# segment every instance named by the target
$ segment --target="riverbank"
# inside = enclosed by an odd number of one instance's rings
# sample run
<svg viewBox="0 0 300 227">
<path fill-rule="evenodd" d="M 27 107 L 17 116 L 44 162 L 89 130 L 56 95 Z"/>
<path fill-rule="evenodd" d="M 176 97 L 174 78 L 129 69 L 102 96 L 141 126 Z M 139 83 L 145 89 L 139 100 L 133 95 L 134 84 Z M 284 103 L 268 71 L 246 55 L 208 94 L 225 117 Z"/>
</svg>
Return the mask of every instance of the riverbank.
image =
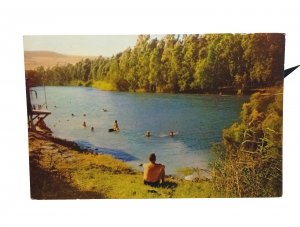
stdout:
<svg viewBox="0 0 300 227">
<path fill-rule="evenodd" d="M 30 183 L 32 199 L 90 199 L 113 198 L 178 198 L 221 197 L 212 191 L 211 183 L 207 180 L 199 180 L 196 182 L 187 181 L 175 177 L 167 176 L 165 184 L 161 187 L 155 188 L 144 185 L 142 179 L 142 172 L 135 170 L 125 162 L 115 159 L 111 155 L 98 154 L 92 153 L 86 150 L 81 150 L 75 143 L 57 138 L 30 131 L 29 136 Z"/>
<path fill-rule="evenodd" d="M 217 88 L 213 90 L 208 90 L 202 89 L 191 91 L 187 91 L 183 92 L 177 91 L 178 92 L 158 88 L 154 90 L 147 90 L 144 88 L 139 88 L 133 91 L 132 89 L 126 89 L 120 88 L 115 84 L 111 82 L 107 81 L 99 81 L 101 80 L 93 81 L 86 81 L 88 82 L 80 81 L 73 81 L 68 85 L 73 86 L 82 86 L 95 88 L 104 91 L 114 91 L 123 92 L 144 93 L 165 93 L 192 94 L 197 94 L 228 95 L 251 95 L 257 92 L 264 92 L 268 91 L 271 87 L 261 88 L 256 88 L 252 89 L 248 88 L 242 89 L 238 89 L 232 86 L 222 87 Z"/>
</svg>

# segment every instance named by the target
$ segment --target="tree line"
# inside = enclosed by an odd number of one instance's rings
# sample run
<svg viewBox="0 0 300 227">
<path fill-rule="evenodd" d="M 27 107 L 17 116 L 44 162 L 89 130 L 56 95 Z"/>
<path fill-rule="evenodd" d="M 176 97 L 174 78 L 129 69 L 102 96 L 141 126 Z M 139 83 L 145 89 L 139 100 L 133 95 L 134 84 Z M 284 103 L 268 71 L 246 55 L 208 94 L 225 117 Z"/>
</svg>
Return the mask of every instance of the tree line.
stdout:
<svg viewBox="0 0 300 227">
<path fill-rule="evenodd" d="M 197 93 L 208 92 L 215 92 L 222 88 L 226 88 L 243 91 L 251 89 L 271 86 L 283 78 L 283 67 L 285 38 L 283 34 L 269 33 L 260 33 L 258 34 L 216 34 L 194 35 L 166 35 L 161 39 L 151 39 L 149 35 L 139 35 L 135 45 L 111 57 L 100 56 L 95 59 L 85 59 L 73 65 L 57 66 L 45 69 L 41 66 L 33 70 L 26 71 L 26 76 L 31 77 L 37 86 L 43 84 L 50 85 L 85 85 L 90 86 L 97 81 L 104 81 L 114 85 L 119 91 L 131 91 L 142 90 L 148 92 L 193 92 Z"/>
</svg>

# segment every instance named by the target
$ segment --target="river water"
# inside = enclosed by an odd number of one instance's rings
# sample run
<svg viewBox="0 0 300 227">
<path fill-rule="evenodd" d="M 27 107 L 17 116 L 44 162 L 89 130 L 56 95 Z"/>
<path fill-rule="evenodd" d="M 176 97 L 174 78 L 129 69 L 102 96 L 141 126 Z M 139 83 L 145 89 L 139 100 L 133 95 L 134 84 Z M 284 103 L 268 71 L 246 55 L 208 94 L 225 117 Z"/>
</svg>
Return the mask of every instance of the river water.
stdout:
<svg viewBox="0 0 300 227">
<path fill-rule="evenodd" d="M 248 100 L 248 96 L 228 96 L 184 94 L 156 94 L 144 93 L 140 94 L 132 93 L 100 91 L 96 89 L 84 87 L 59 87 L 49 86 L 45 87 L 47 99 L 48 110 L 52 112 L 45 120 L 46 124 L 52 129 L 54 136 L 77 142 L 81 147 L 91 149 L 97 152 L 110 154 L 115 157 L 131 163 L 134 167 L 139 168 L 138 164 L 146 162 L 149 153 L 154 152 L 157 156 L 157 162 L 166 164 L 166 174 L 174 174 L 179 169 L 185 167 L 195 167 L 206 168 L 210 157 L 211 144 L 220 141 L 222 136 L 222 129 L 228 127 L 239 119 L 239 115 L 243 103 Z M 41 104 L 45 103 L 44 92 L 44 87 L 35 87 L 39 97 L 32 96 L 32 104 Z M 114 120 L 118 120 L 120 132 L 108 132 L 108 129 L 113 127 Z M 145 131 L 150 131 L 152 135 L 149 139 L 144 136 Z M 176 135 L 172 137 L 167 136 L 170 130 L 175 131 Z M 85 120 L 87 127 L 81 126 Z M 90 131 L 93 126 L 95 131 Z"/>
</svg>

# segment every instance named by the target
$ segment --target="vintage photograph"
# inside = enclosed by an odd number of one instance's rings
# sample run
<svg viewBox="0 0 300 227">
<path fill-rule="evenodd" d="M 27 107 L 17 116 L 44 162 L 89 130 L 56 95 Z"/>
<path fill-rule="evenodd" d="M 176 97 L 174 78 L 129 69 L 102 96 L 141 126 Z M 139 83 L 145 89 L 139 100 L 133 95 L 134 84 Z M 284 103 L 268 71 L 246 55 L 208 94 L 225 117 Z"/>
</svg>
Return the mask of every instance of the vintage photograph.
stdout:
<svg viewBox="0 0 300 227">
<path fill-rule="evenodd" d="M 282 197 L 282 153 L 283 85 L 285 35 L 280 33 L 229 34 L 177 34 L 155 35 L 95 35 L 91 36 L 37 35 L 23 37 L 25 66 L 24 79 L 26 90 L 31 198 L 40 200 L 55 199 L 108 199 L 191 198 Z"/>
</svg>

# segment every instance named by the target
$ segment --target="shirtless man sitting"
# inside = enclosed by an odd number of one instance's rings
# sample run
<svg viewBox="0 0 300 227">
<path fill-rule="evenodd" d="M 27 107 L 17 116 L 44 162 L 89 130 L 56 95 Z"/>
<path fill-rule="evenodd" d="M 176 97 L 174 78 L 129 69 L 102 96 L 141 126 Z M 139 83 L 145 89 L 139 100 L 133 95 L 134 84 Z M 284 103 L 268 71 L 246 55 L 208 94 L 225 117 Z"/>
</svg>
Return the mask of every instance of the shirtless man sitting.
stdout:
<svg viewBox="0 0 300 227">
<path fill-rule="evenodd" d="M 164 183 L 165 175 L 165 167 L 164 165 L 155 163 L 156 161 L 156 155 L 153 153 L 152 152 L 149 156 L 149 162 L 143 165 L 144 169 L 144 184 L 147 185 L 153 186 L 155 187 L 160 185 L 160 183 Z"/>
</svg>

